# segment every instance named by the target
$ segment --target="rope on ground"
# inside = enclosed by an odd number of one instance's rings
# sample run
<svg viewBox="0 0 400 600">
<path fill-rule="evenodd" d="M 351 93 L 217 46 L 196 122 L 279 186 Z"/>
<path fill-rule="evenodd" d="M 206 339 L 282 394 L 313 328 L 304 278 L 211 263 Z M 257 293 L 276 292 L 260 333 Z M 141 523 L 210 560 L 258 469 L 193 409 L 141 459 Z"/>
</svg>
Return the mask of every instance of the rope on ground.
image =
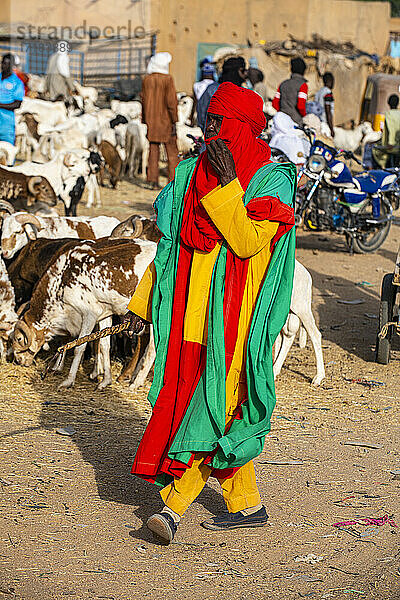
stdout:
<svg viewBox="0 0 400 600">
<path fill-rule="evenodd" d="M 53 357 L 50 358 L 45 370 L 41 373 L 41 379 L 44 380 L 53 364 L 55 369 L 58 367 L 62 360 L 65 352 L 86 343 L 98 340 L 108 336 L 120 333 L 128 329 L 131 323 L 128 321 L 106 328 L 71 341 L 64 345 L 59 347 Z"/>
</svg>

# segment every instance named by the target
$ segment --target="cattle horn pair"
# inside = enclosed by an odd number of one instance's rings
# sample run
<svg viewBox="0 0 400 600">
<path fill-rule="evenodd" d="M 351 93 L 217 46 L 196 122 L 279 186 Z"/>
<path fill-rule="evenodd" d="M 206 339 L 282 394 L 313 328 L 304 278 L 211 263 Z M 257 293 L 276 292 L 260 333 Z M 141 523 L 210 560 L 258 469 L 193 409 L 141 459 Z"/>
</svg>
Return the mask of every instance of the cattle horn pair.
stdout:
<svg viewBox="0 0 400 600">
<path fill-rule="evenodd" d="M 39 191 L 34 188 L 42 182 L 43 178 L 40 176 L 34 176 L 30 177 L 27 184 L 29 192 L 33 195 L 35 196 L 38 192 Z"/>
<path fill-rule="evenodd" d="M 27 350 L 30 346 L 33 338 L 32 339 L 32 334 L 29 328 L 26 323 L 22 320 L 18 320 L 15 326 L 15 328 L 14 332 L 18 330 L 20 330 L 23 334 L 26 339 L 26 342 L 22 344 L 18 342 L 19 350 L 23 351 Z M 14 334 L 14 343 L 16 343 L 15 336 Z"/>
</svg>

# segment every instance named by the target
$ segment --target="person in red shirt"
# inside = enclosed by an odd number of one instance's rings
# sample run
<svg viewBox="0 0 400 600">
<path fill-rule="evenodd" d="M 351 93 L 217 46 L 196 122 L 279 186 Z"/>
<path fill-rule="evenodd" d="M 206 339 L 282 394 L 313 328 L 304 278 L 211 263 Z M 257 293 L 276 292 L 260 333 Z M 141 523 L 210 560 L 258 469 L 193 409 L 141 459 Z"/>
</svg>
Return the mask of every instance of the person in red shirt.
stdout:
<svg viewBox="0 0 400 600">
<path fill-rule="evenodd" d="M 306 114 L 306 104 L 308 92 L 308 88 L 307 81 L 304 77 L 304 73 L 306 69 L 306 65 L 303 59 L 298 57 L 291 60 L 291 77 L 280 84 L 273 100 L 272 105 L 277 111 L 283 112 L 289 115 L 295 123 L 302 125 L 302 119 Z"/>
<path fill-rule="evenodd" d="M 29 80 L 29 75 L 28 75 L 19 69 L 20 61 L 20 57 L 19 59 L 18 55 L 14 55 L 14 69 L 13 69 L 16 76 L 21 80 L 24 85 L 24 92 L 26 96 L 29 90 L 28 84 Z"/>
</svg>

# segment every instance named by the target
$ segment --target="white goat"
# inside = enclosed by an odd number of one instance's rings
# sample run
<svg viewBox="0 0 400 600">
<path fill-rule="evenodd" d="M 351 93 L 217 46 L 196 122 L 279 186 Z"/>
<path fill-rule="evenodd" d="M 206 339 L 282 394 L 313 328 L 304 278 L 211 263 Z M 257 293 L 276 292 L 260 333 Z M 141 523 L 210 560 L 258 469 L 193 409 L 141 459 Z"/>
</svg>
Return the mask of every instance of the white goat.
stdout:
<svg viewBox="0 0 400 600">
<path fill-rule="evenodd" d="M 87 198 L 86 207 L 89 208 L 95 204 L 96 208 L 101 206 L 101 195 L 100 188 L 97 177 L 96 173 L 91 173 L 88 179 L 86 184 L 87 194 Z"/>
<path fill-rule="evenodd" d="M 126 130 L 125 145 L 126 156 L 123 171 L 124 173 L 128 165 L 128 177 L 133 178 L 140 173 L 145 176 L 147 167 L 149 148 L 149 143 L 146 136 L 147 130 L 147 126 L 137 120 L 131 120 L 128 125 Z"/>
<path fill-rule="evenodd" d="M 368 141 L 376 141 L 372 127 L 369 122 L 364 122 L 353 129 L 347 130 L 340 127 L 334 127 L 334 144 L 336 148 L 345 150 L 355 152 L 360 145 L 364 142 L 364 138 L 368 138 Z"/>
<path fill-rule="evenodd" d="M 38 99 L 33 99 L 25 96 L 21 104 L 20 108 L 15 111 L 15 114 L 23 114 L 28 112 L 34 115 L 40 123 L 45 123 L 50 126 L 54 126 L 67 120 L 67 110 L 65 104 L 60 101 L 54 102 Z"/>
<path fill-rule="evenodd" d="M 193 99 L 189 96 L 185 95 L 179 99 L 178 104 L 178 119 L 179 123 L 190 125 L 190 118 L 193 106 Z"/>
<path fill-rule="evenodd" d="M 42 157 L 46 160 L 52 160 L 58 153 L 63 151 L 67 148 L 82 149 L 88 149 L 88 143 L 87 136 L 77 128 L 71 128 L 63 131 L 54 130 L 42 135 L 39 144 L 39 150 Z"/>
<path fill-rule="evenodd" d="M 80 85 L 77 81 L 74 81 L 74 85 L 77 92 L 83 99 L 84 101 L 88 101 L 94 105 L 96 103 L 98 96 L 98 90 L 94 87 L 84 86 Z"/>
<path fill-rule="evenodd" d="M 176 125 L 178 150 L 181 154 L 185 155 L 192 149 L 194 144 L 193 140 L 188 137 L 189 134 L 195 137 L 202 137 L 203 133 L 199 127 L 191 127 L 185 124 L 178 122 Z"/>
<path fill-rule="evenodd" d="M 111 100 L 111 110 L 114 114 L 112 115 L 114 116 L 119 114 L 124 116 L 128 119 L 140 119 L 142 114 L 142 104 L 138 101 L 133 101 L 125 102 L 118 100 Z"/>
<path fill-rule="evenodd" d="M 296 260 L 293 283 L 293 290 L 291 300 L 289 316 L 275 343 L 274 350 L 274 377 L 276 378 L 279 374 L 297 333 L 300 328 L 300 348 L 305 346 L 308 334 L 312 342 L 316 358 L 317 366 L 317 373 L 311 383 L 316 386 L 320 385 L 325 376 L 325 372 L 321 340 L 321 334 L 316 325 L 312 312 L 312 277 L 306 268 Z"/>
</svg>

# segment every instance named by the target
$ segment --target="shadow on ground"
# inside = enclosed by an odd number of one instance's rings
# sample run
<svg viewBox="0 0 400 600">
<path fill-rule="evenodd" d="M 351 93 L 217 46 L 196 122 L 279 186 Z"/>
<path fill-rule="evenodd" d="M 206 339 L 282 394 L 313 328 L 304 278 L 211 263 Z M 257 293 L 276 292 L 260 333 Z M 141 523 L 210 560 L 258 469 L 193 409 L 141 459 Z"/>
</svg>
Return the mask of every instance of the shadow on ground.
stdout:
<svg viewBox="0 0 400 600">
<path fill-rule="evenodd" d="M 99 496 L 102 500 L 134 506 L 134 512 L 143 524 L 139 530 L 131 531 L 129 535 L 142 539 L 152 539 L 151 535 L 144 526 L 149 516 L 161 508 L 162 504 L 158 491 L 158 487 L 130 474 L 134 455 L 146 425 L 148 418 L 143 411 L 145 395 L 141 395 L 140 405 L 135 409 L 135 402 L 129 401 L 129 396 L 117 390 L 116 384 L 101 392 L 95 391 L 95 384 L 88 379 L 90 364 L 84 363 L 84 370 L 79 372 L 75 388 L 58 392 L 56 388 L 61 379 L 52 374 L 40 388 L 43 397 L 39 425 L 50 430 L 70 424 L 75 428 L 76 432 L 71 438 L 78 448 L 84 461 L 93 467 Z M 197 500 L 208 511 L 214 514 L 224 509 L 222 496 L 210 487 L 206 487 Z M 63 374 L 67 374 L 67 364 Z"/>
</svg>

